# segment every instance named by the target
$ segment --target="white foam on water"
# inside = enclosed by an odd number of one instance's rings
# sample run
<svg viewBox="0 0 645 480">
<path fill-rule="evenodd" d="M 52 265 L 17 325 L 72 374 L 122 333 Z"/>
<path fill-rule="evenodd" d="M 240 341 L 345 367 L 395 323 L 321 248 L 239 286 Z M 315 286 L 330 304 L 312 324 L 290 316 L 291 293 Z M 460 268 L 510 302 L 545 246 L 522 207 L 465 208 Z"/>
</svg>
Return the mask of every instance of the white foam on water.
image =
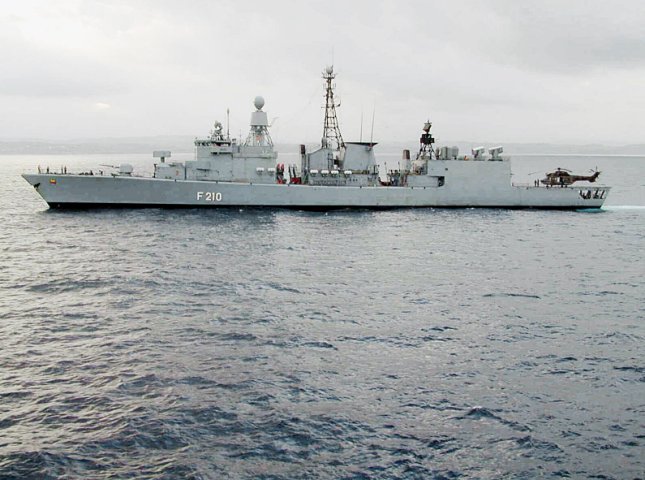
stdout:
<svg viewBox="0 0 645 480">
<path fill-rule="evenodd" d="M 612 210 L 645 210 L 645 205 L 610 205 L 608 206 L 604 206 L 600 208 L 603 210 L 607 210 L 611 211 Z"/>
</svg>

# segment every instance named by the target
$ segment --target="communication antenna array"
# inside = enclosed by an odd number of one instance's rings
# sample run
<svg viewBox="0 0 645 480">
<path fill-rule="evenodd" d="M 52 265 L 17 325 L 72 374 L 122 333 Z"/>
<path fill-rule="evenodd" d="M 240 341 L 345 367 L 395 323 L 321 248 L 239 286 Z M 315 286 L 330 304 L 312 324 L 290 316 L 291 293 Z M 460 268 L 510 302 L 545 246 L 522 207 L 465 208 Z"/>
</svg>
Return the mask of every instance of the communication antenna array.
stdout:
<svg viewBox="0 0 645 480">
<path fill-rule="evenodd" d="M 336 75 L 333 70 L 333 66 L 328 66 L 323 73 L 325 92 L 325 111 L 324 128 L 322 138 L 322 146 L 337 150 L 344 146 L 344 142 L 340 130 L 336 111 L 336 107 L 341 105 L 336 103 L 334 96 L 334 89 L 335 85 L 333 81 Z"/>
</svg>

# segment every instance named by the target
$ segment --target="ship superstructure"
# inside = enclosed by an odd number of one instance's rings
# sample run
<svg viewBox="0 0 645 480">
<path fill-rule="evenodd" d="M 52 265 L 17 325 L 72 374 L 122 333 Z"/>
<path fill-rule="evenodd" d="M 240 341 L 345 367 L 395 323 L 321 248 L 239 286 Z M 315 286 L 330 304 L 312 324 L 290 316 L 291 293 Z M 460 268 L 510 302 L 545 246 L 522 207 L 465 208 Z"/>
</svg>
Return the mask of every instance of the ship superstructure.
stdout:
<svg viewBox="0 0 645 480">
<path fill-rule="evenodd" d="M 375 142 L 347 142 L 341 134 L 334 91 L 336 74 L 331 66 L 323 70 L 325 113 L 320 146 L 308 152 L 304 145 L 300 145 L 300 165 L 285 166 L 277 161 L 263 98 L 256 96 L 247 139 L 242 143 L 224 133 L 221 123 L 216 121 L 208 137 L 195 139 L 195 158 L 184 163 L 171 161 L 171 151 L 154 151 L 153 156 L 159 159 L 152 177 L 137 176 L 130 164 L 122 164 L 111 174 L 78 173 L 45 171 L 22 175 L 51 207 L 268 207 L 310 209 L 432 207 L 458 207 L 570 209 L 599 208 L 605 200 L 611 187 L 588 184 L 596 181 L 599 172 L 589 177 L 571 175 L 560 169 L 534 184 L 516 185 L 512 183 L 510 159 L 502 156 L 503 147 L 475 148 L 464 156 L 457 147 L 445 146 L 435 148 L 435 138 L 431 132 L 432 124 L 429 120 L 423 126 L 417 154 L 411 159 L 410 150 L 404 150 L 398 167 L 381 173 L 374 152 Z"/>
<path fill-rule="evenodd" d="M 170 157 L 170 152 L 155 152 L 155 156 L 162 159 L 160 164 L 155 165 L 154 178 L 168 180 L 197 181 L 238 182 L 251 182 L 259 184 L 268 184 L 275 183 L 275 178 L 277 153 L 273 148 L 273 142 L 269 134 L 267 115 L 262 109 L 264 105 L 264 99 L 259 96 L 254 99 L 255 111 L 251 113 L 250 130 L 248 136 L 244 144 L 239 144 L 236 139 L 231 139 L 229 135 L 224 135 L 222 124 L 216 121 L 209 137 L 195 139 L 195 159 L 184 164 L 176 162 L 170 163 L 165 162 L 165 158 Z"/>
<path fill-rule="evenodd" d="M 305 147 L 301 145 L 301 183 L 309 185 L 334 186 L 375 186 L 379 184 L 379 172 L 374 153 L 375 142 L 344 142 L 340 129 L 336 111 L 337 106 L 334 95 L 334 84 L 335 74 L 332 66 L 328 66 L 323 73 L 325 93 L 325 110 L 323 134 L 320 147 L 309 153 L 305 152 Z"/>
</svg>

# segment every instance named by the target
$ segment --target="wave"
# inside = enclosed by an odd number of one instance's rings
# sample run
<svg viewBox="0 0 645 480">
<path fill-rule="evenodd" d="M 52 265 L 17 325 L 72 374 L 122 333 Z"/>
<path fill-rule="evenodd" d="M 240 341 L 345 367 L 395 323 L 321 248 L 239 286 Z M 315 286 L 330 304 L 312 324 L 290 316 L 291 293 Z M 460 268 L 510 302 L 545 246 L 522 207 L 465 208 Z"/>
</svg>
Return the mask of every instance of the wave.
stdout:
<svg viewBox="0 0 645 480">
<path fill-rule="evenodd" d="M 616 210 L 645 210 L 645 205 L 605 205 L 601 207 L 601 210 L 613 211 Z"/>
</svg>

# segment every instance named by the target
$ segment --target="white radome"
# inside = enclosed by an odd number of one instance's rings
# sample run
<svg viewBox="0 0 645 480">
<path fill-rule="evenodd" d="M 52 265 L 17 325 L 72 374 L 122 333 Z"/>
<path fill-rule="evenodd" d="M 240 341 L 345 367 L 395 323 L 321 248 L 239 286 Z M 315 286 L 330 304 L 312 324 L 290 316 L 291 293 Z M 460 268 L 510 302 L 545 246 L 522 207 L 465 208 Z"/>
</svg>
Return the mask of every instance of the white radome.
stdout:
<svg viewBox="0 0 645 480">
<path fill-rule="evenodd" d="M 263 97 L 261 96 L 256 96 L 254 100 L 254 106 L 255 106 L 257 110 L 261 110 L 263 107 L 265 103 L 265 101 Z"/>
</svg>

